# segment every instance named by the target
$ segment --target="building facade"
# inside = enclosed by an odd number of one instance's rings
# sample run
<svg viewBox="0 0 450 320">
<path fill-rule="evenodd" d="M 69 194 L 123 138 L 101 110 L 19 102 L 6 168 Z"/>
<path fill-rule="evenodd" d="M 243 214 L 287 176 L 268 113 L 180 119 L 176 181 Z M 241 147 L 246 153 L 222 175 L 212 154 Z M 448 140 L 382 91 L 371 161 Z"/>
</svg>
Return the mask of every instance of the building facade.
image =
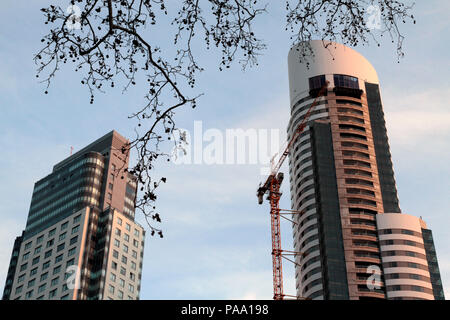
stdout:
<svg viewBox="0 0 450 320">
<path fill-rule="evenodd" d="M 293 230 L 295 252 L 302 252 L 296 259 L 296 284 L 298 296 L 314 299 L 383 299 L 395 297 L 389 294 L 391 283 L 386 283 L 384 253 L 380 244 L 377 216 L 387 213 L 400 216 L 401 211 L 399 206 L 377 74 L 371 64 L 361 55 L 354 50 L 336 43 L 325 44 L 321 41 L 312 41 L 313 59 L 307 63 L 301 63 L 300 51 L 294 46 L 288 55 L 291 110 L 291 118 L 288 127 L 288 140 L 292 136 L 323 85 L 328 81 L 329 85 L 325 96 L 320 98 L 309 119 L 308 125 L 293 146 L 289 159 L 291 208 L 302 213 L 295 215 Z M 437 271 L 435 280 L 440 283 L 440 277 Z M 423 288 L 428 292 L 431 279 L 429 285 Z"/>
<path fill-rule="evenodd" d="M 25 230 L 15 241 L 2 299 L 67 299 L 71 300 L 100 299 L 139 299 L 145 231 L 134 219 L 134 207 L 137 190 L 137 183 L 135 178 L 123 170 L 128 167 L 128 158 L 121 153 L 122 148 L 128 141 L 116 132 L 112 131 L 53 167 L 53 172 L 35 184 Z"/>
</svg>

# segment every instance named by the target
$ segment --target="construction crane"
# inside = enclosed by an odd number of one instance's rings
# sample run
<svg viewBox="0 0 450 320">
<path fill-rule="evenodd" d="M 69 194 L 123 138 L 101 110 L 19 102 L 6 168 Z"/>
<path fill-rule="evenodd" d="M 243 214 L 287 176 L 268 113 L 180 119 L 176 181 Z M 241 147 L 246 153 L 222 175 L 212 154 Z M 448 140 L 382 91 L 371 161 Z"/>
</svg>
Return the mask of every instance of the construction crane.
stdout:
<svg viewBox="0 0 450 320">
<path fill-rule="evenodd" d="M 258 203 L 262 205 L 264 195 L 268 194 L 267 198 L 270 203 L 271 229 L 272 241 L 273 284 L 274 295 L 273 300 L 283 300 L 286 295 L 283 292 L 283 283 L 282 264 L 283 252 L 285 252 L 281 247 L 280 220 L 280 214 L 279 201 L 281 196 L 280 187 L 284 177 L 283 173 L 279 171 L 284 161 L 288 155 L 294 143 L 304 130 L 311 114 L 311 112 L 315 107 L 319 98 L 320 97 L 326 94 L 329 82 L 327 80 L 317 94 L 313 102 L 285 148 L 276 164 L 272 160 L 272 166 L 270 174 L 264 184 L 260 185 L 257 191 Z M 299 253 L 289 251 L 290 253 L 295 255 Z"/>
</svg>

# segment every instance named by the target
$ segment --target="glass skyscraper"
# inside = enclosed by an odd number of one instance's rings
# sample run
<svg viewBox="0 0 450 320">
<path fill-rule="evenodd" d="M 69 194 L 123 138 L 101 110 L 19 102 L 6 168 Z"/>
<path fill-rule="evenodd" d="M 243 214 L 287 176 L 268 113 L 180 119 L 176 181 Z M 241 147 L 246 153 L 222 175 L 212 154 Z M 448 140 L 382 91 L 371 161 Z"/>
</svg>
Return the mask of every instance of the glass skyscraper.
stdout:
<svg viewBox="0 0 450 320">
<path fill-rule="evenodd" d="M 121 152 L 122 148 L 128 141 L 116 132 L 112 131 L 54 166 L 52 173 L 35 183 L 25 230 L 15 241 L 2 299 L 135 299 L 139 298 L 145 232 L 143 228 L 134 221 L 134 207 L 137 189 L 136 178 L 122 169 L 128 168 L 128 158 Z"/>
<path fill-rule="evenodd" d="M 313 56 L 305 62 L 298 47 L 291 48 L 288 56 L 291 110 L 291 118 L 288 127 L 288 139 L 293 135 L 322 86 L 329 81 L 328 91 L 312 112 L 307 126 L 294 145 L 289 158 L 291 205 L 292 209 L 302 213 L 295 215 L 293 230 L 295 252 L 300 252 L 296 260 L 296 279 L 297 295 L 311 299 L 443 299 L 443 292 L 431 232 L 422 220 L 402 213 L 399 205 L 384 116 L 377 73 L 370 63 L 353 49 L 331 42 L 311 41 Z"/>
</svg>

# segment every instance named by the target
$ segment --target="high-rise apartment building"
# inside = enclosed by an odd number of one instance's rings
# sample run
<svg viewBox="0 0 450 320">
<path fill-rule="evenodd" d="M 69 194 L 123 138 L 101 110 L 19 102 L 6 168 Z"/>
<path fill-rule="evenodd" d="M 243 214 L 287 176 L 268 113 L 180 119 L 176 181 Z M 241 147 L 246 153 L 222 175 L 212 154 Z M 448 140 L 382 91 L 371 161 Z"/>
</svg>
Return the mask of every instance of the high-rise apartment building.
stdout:
<svg viewBox="0 0 450 320">
<path fill-rule="evenodd" d="M 288 127 L 288 139 L 292 136 L 322 86 L 328 81 L 329 85 L 326 96 L 322 97 L 311 114 L 307 127 L 295 143 L 289 159 L 291 202 L 292 209 L 303 212 L 296 216 L 293 226 L 294 246 L 295 250 L 304 254 L 297 256 L 296 273 L 297 296 L 315 299 L 443 299 L 443 292 L 431 232 L 422 220 L 401 213 L 398 200 L 377 74 L 371 64 L 361 55 L 354 50 L 336 43 L 330 43 L 325 47 L 323 41 L 311 41 L 314 57 L 307 63 L 302 63 L 297 48 L 293 46 L 288 57 L 291 110 L 291 118 Z"/>
<path fill-rule="evenodd" d="M 52 173 L 35 183 L 25 230 L 15 241 L 2 299 L 67 299 L 71 300 L 98 299 L 139 299 L 145 231 L 134 219 L 134 207 L 137 190 L 136 178 L 122 169 L 128 168 L 128 157 L 121 152 L 122 148 L 128 141 L 116 132 L 112 131 L 54 166 Z"/>
</svg>

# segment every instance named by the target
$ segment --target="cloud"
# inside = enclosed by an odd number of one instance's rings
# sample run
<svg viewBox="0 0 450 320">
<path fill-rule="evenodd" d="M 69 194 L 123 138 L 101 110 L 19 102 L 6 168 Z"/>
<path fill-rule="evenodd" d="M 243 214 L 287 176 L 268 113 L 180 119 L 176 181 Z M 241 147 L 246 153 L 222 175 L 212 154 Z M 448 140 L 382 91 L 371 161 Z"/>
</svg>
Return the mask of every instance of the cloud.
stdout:
<svg viewBox="0 0 450 320">
<path fill-rule="evenodd" d="M 450 93 L 444 85 L 437 88 L 411 89 L 399 95 L 398 91 L 387 91 L 383 100 L 387 130 L 392 152 L 399 160 L 407 157 L 409 162 L 417 160 L 422 161 L 423 157 L 437 156 L 448 159 L 450 158 L 450 110 L 448 107 L 448 102 L 450 98 Z M 414 157 L 411 157 L 411 152 L 414 152 Z"/>
</svg>

